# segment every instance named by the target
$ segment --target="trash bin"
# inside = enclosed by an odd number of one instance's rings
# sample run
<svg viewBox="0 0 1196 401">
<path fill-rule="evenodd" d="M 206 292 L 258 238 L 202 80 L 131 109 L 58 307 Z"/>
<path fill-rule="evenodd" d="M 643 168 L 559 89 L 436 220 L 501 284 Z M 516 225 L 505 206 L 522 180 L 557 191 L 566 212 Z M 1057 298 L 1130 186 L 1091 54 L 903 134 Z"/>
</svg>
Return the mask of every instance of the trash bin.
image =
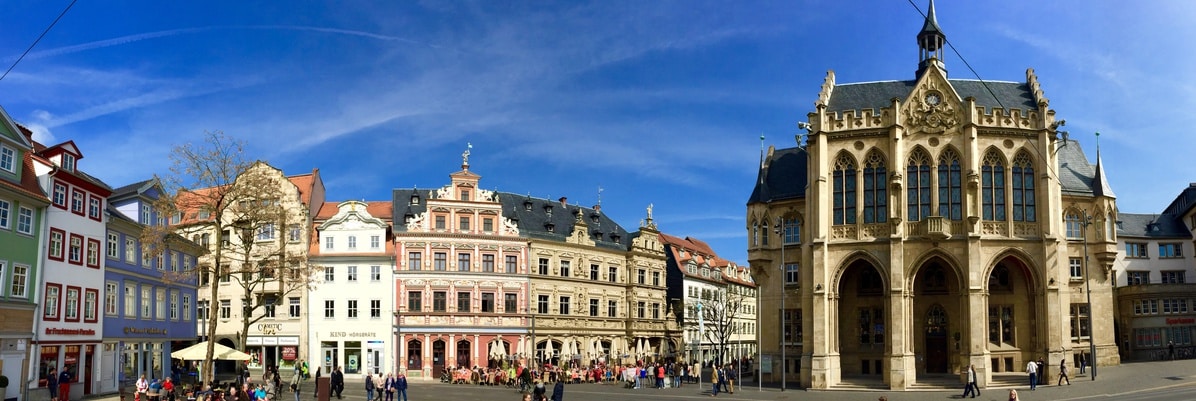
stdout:
<svg viewBox="0 0 1196 401">
<path fill-rule="evenodd" d="M 316 395 L 317 401 L 329 401 L 331 396 L 330 381 L 330 377 L 320 377 L 316 379 Z"/>
</svg>

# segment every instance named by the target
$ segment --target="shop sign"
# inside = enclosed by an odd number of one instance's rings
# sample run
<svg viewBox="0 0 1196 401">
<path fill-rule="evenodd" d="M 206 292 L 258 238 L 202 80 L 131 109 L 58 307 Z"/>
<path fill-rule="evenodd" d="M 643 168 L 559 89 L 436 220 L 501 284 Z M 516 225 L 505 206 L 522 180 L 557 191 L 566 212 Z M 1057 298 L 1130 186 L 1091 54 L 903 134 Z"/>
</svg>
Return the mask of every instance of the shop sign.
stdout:
<svg viewBox="0 0 1196 401">
<path fill-rule="evenodd" d="M 248 337 L 246 341 L 246 345 L 262 345 L 262 338 L 260 337 Z"/>
<path fill-rule="evenodd" d="M 357 337 L 366 338 L 376 338 L 378 337 L 375 332 L 330 332 L 328 337 L 335 338 L 350 337 L 359 338 Z"/>
<path fill-rule="evenodd" d="M 124 327 L 123 330 L 124 334 L 140 334 L 163 335 L 167 335 L 167 329 L 159 328 L 146 328 L 128 327 Z"/>
<path fill-rule="evenodd" d="M 278 345 L 299 345 L 299 337 L 278 337 Z"/>
<path fill-rule="evenodd" d="M 261 323 L 256 326 L 257 330 L 263 334 L 268 335 L 273 335 L 278 333 L 281 329 L 282 324 L 278 323 Z"/>
<path fill-rule="evenodd" d="M 1166 318 L 1166 325 L 1177 325 L 1192 324 L 1196 324 L 1196 318 L 1192 317 L 1186 317 L 1182 318 Z"/>
<path fill-rule="evenodd" d="M 282 358 L 283 360 L 292 361 L 297 358 L 297 348 L 292 346 L 281 347 Z"/>
<path fill-rule="evenodd" d="M 277 345 L 278 343 L 278 338 L 274 337 L 266 337 L 262 339 L 262 345 Z"/>
<path fill-rule="evenodd" d="M 94 329 L 74 329 L 52 328 L 45 328 L 45 335 L 95 335 L 96 333 Z"/>
</svg>

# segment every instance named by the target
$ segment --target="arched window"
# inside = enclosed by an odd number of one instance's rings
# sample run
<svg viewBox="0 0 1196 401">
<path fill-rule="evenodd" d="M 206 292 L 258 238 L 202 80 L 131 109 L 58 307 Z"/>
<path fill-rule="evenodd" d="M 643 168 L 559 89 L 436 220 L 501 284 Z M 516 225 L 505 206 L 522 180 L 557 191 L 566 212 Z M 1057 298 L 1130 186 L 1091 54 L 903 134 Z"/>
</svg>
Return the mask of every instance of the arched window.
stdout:
<svg viewBox="0 0 1196 401">
<path fill-rule="evenodd" d="M 411 340 L 407 342 L 407 369 L 411 371 L 418 371 L 422 369 L 422 343 L 417 340 Z"/>
<path fill-rule="evenodd" d="M 962 220 L 961 170 L 959 156 L 954 150 L 948 149 L 940 155 L 938 167 L 939 205 L 938 214 L 950 220 Z"/>
<path fill-rule="evenodd" d="M 1005 174 L 1003 161 L 999 153 L 994 150 L 988 152 L 983 159 L 981 175 L 982 187 L 982 219 L 992 221 L 1006 221 L 1005 200 Z"/>
<path fill-rule="evenodd" d="M 907 167 L 907 213 L 906 220 L 911 221 L 918 221 L 925 217 L 930 215 L 931 200 L 930 159 L 928 154 L 922 149 L 918 148 L 909 156 Z"/>
<path fill-rule="evenodd" d="M 849 154 L 844 153 L 837 158 L 833 174 L 833 192 L 832 196 L 833 216 L 833 224 L 856 224 L 856 209 L 857 205 L 856 190 L 856 164 Z"/>
<path fill-rule="evenodd" d="M 1013 221 L 1023 221 L 1032 222 L 1036 220 L 1035 205 L 1034 170 L 1033 163 L 1027 152 L 1023 150 L 1016 155 L 1012 164 L 1011 177 L 1013 216 Z"/>
<path fill-rule="evenodd" d="M 1112 213 L 1108 213 L 1104 226 L 1105 228 L 1105 236 L 1104 240 L 1109 241 L 1116 241 L 1116 220 Z"/>
<path fill-rule="evenodd" d="M 863 171 L 864 179 L 864 198 L 863 215 L 864 223 L 881 223 L 887 221 L 887 171 L 884 158 L 879 151 L 872 150 L 868 155 Z"/>
<path fill-rule="evenodd" d="M 759 237 L 760 227 L 758 222 L 753 221 L 752 225 L 751 242 L 751 246 L 754 247 L 759 246 Z"/>
<path fill-rule="evenodd" d="M 1068 210 L 1064 216 L 1066 233 L 1066 237 L 1069 239 L 1083 239 L 1083 223 L 1081 215 L 1076 210 Z"/>
</svg>

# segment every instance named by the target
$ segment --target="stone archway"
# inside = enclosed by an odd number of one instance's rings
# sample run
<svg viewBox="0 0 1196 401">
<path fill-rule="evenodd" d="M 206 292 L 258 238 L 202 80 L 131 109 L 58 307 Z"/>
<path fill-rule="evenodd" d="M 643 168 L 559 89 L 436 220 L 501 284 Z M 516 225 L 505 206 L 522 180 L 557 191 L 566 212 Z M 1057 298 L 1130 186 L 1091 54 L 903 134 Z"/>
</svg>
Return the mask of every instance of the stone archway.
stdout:
<svg viewBox="0 0 1196 401">
<path fill-rule="evenodd" d="M 985 285 L 987 294 L 985 321 L 987 325 L 985 339 L 985 344 L 991 356 L 992 372 L 1021 372 L 1024 368 L 1025 361 L 1033 359 L 1036 346 L 1041 347 L 1037 334 L 1040 326 L 1037 320 L 1038 302 L 1037 279 L 1027 264 L 1020 258 L 1010 255 L 1000 259 L 989 272 Z"/>
<path fill-rule="evenodd" d="M 915 337 L 912 342 L 914 353 L 918 356 L 915 362 L 917 373 L 933 375 L 944 374 L 955 371 L 958 367 L 959 361 L 951 356 L 959 352 L 961 333 L 965 331 L 962 311 L 966 306 L 966 300 L 961 291 L 961 280 L 956 272 L 947 261 L 940 257 L 936 256 L 928 259 L 918 266 L 912 282 L 914 294 L 910 333 Z"/>
<path fill-rule="evenodd" d="M 840 356 L 840 371 L 844 377 L 859 376 L 881 380 L 884 372 L 886 343 L 889 336 L 887 330 L 887 290 L 880 268 L 868 260 L 861 258 L 850 263 L 844 270 L 838 281 L 836 304 L 838 312 L 838 335 L 837 346 Z"/>
</svg>

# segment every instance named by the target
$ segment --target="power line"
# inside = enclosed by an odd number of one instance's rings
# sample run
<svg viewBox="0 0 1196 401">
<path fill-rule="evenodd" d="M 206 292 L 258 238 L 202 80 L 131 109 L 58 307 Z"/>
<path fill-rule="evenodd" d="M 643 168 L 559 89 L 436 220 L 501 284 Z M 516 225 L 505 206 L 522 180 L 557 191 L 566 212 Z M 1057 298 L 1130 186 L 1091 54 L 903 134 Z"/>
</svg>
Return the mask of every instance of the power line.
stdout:
<svg viewBox="0 0 1196 401">
<path fill-rule="evenodd" d="M 7 76 L 15 67 L 40 41 L 56 24 L 73 6 L 77 0 L 72 0 L 54 20 L 38 37 L 6 71 L 0 76 L 0 80 Z"/>
</svg>

